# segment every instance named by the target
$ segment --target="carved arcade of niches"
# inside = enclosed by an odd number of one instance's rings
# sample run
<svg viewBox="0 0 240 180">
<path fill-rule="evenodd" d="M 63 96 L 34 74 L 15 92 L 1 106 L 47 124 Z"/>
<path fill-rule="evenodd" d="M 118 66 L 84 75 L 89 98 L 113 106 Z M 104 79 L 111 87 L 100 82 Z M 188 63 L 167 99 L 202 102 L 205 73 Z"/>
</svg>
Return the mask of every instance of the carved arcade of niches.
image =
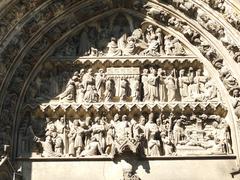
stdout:
<svg viewBox="0 0 240 180">
<path fill-rule="evenodd" d="M 204 66 L 197 58 L 193 57 L 188 49 L 181 44 L 177 38 L 148 23 L 131 29 L 123 19 L 119 17 L 116 24 L 112 23 L 112 27 L 105 23 L 94 24 L 83 29 L 79 36 L 81 41 L 66 41 L 43 66 L 39 74 L 31 84 L 26 97 L 22 120 L 18 136 L 18 157 L 63 157 L 61 158 L 94 156 L 101 157 L 110 157 L 130 151 L 144 157 L 203 155 L 225 155 L 233 153 L 232 148 L 231 132 L 226 117 L 227 112 L 224 106 L 219 90 Z"/>
</svg>

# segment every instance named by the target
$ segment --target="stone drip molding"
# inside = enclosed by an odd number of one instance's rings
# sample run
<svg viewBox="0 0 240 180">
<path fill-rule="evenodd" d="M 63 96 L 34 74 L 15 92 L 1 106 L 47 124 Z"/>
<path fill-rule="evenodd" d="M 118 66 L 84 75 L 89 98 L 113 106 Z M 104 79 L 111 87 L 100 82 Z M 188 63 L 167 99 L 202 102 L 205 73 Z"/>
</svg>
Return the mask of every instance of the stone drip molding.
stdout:
<svg viewBox="0 0 240 180">
<path fill-rule="evenodd" d="M 15 79 L 12 83 L 15 85 L 20 83 L 21 85 L 24 81 L 25 80 L 17 78 L 20 77 L 27 78 L 27 75 L 23 74 L 22 70 L 21 70 L 22 68 L 27 66 L 29 71 L 30 69 L 31 71 L 31 64 L 30 66 L 26 65 L 21 65 L 23 66 L 20 66 L 18 73 L 16 73 Z M 57 43 L 53 43 L 54 47 L 51 47 L 49 53 L 45 54 L 45 57 L 47 57 L 54 49 L 58 44 Z M 20 90 L 21 92 L 21 86 L 20 89 L 16 88 L 12 85 L 11 84 L 10 89 L 11 87 L 15 90 L 12 92 L 17 91 L 19 92 L 17 94 L 19 95 Z M 16 61 L 19 59 L 23 59 L 23 55 L 19 56 L 18 57 L 18 58 L 15 58 L 15 62 Z M 9 101 L 5 101 L 5 107 L 12 107 L 7 105 L 9 105 L 9 103 Z M 21 60 L 19 60 L 19 63 L 16 63 L 18 67 L 20 64 Z M 10 104 L 12 103 L 16 103 L 13 101 L 15 101 L 14 99 L 10 99 L 12 102 Z M 29 61 L 30 60 L 26 58 L 23 62 Z M 5 88 L 5 91 L 7 87 L 7 85 L 6 84 L 4 89 L 3 88 L 3 93 L 4 91 Z M 10 82 L 11 77 L 10 79 L 9 79 L 4 80 Z M 3 100 L 4 95 L 2 95 L 1 98 L 1 100 Z M 25 89 L 27 88 L 27 85 L 24 85 Z M 34 34 L 37 35 L 40 31 Z M 181 39 L 184 38 L 181 34 Z M 31 44 L 33 46 L 34 43 L 38 41 L 35 41 L 35 42 Z M 47 30 L 46 28 L 44 32 L 47 32 Z M 69 33 L 67 33 L 67 36 L 71 34 Z M 12 95 L 11 91 L 8 92 Z M 39 36 L 37 40 L 41 38 Z M 29 50 L 30 48 L 32 46 L 29 46 Z M 24 52 L 27 54 L 27 51 Z M 217 82 L 221 82 L 220 80 Z M 14 109 L 14 105 L 12 105 L 13 107 Z M 178 34 L 179 36 L 179 33 L 175 33 Z M 32 40 L 35 39 L 34 37 Z M 25 48 L 28 46 L 23 47 Z M 162 27 L 163 29 L 165 28 L 163 27 Z M 41 54 L 41 52 L 38 53 Z M 198 55 L 200 55 L 199 52 Z M 22 58 L 19 58 L 20 56 Z M 14 68 L 15 70 L 17 69 L 15 68 Z M 66 36 L 65 39 L 67 38 Z M 59 42 L 60 43 L 63 41 Z M 42 59 L 44 58 L 39 58 Z M 28 45 L 30 45 L 29 43 Z M 45 50 L 44 48 L 43 50 Z M 39 65 L 38 63 L 37 65 Z M 34 67 L 33 69 L 35 69 Z M 22 92 L 24 92 L 23 90 Z M 8 96 L 7 98 L 9 98 Z M 0 101 L 2 102 L 4 101 Z M 21 104 L 20 102 L 19 104 Z M 11 70 L 12 72 L 12 69 Z M 12 75 L 13 77 L 13 74 Z"/>
<path fill-rule="evenodd" d="M 239 3 L 238 1 L 232 0 L 225 0 L 221 2 L 215 2 L 215 1 L 211 4 L 209 0 L 203 0 L 201 1 L 208 5 L 214 10 L 220 12 L 218 13 L 222 14 L 222 18 L 226 20 L 229 23 L 237 30 L 239 31 L 240 30 L 239 17 L 238 13 L 240 12 Z"/>
</svg>

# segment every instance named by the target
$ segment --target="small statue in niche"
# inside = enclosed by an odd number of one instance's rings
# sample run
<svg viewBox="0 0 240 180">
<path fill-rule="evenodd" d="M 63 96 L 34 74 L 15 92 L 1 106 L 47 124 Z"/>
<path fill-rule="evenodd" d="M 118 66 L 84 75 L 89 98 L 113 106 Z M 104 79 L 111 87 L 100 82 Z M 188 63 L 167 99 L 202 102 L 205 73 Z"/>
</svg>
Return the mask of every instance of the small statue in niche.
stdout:
<svg viewBox="0 0 240 180">
<path fill-rule="evenodd" d="M 113 84 L 112 80 L 109 78 L 107 78 L 106 83 L 104 95 L 105 97 L 105 102 L 111 102 L 114 95 Z"/>
<path fill-rule="evenodd" d="M 104 123 L 104 122 L 101 118 L 97 116 L 95 119 L 95 123 L 92 125 L 91 129 L 92 133 L 92 137 L 95 137 L 96 139 L 99 143 L 102 150 L 104 150 L 106 146 L 105 135 L 106 129 Z"/>
<path fill-rule="evenodd" d="M 133 37 L 131 36 L 127 38 L 127 42 L 126 46 L 123 51 L 123 55 L 126 56 L 128 56 L 135 55 L 136 51 L 136 39 Z"/>
<path fill-rule="evenodd" d="M 122 117 L 122 121 L 118 122 L 120 123 L 115 124 L 115 128 L 116 134 L 115 139 L 119 141 L 126 139 L 124 138 L 128 138 L 132 137 L 131 125 L 128 119 L 127 115 L 123 115 Z"/>
<path fill-rule="evenodd" d="M 205 83 L 207 82 L 208 78 L 207 76 L 202 75 L 202 69 L 198 69 L 196 72 L 196 74 L 193 80 L 193 87 L 192 96 L 194 97 L 195 94 L 199 94 L 203 93 L 205 89 L 204 86 L 205 88 Z"/>
<path fill-rule="evenodd" d="M 156 70 L 154 68 L 150 68 L 150 73 L 148 75 L 148 81 L 147 79 L 148 85 L 148 93 L 149 99 L 147 100 L 151 101 L 155 101 L 158 100 L 158 78 Z"/>
<path fill-rule="evenodd" d="M 179 144 L 180 144 L 181 141 L 184 140 L 184 135 L 185 137 L 184 133 L 184 129 L 180 126 L 182 126 L 182 120 L 180 119 L 178 119 L 175 124 L 173 128 L 173 134 L 174 144 L 175 146 Z"/>
<path fill-rule="evenodd" d="M 185 70 L 183 69 L 182 68 L 179 72 L 179 76 L 178 80 L 180 93 L 181 99 L 182 101 L 186 100 L 189 96 L 189 89 L 188 87 L 190 83 L 189 77 L 187 76 L 185 76 Z"/>
<path fill-rule="evenodd" d="M 148 82 L 148 69 L 143 69 L 142 77 L 141 80 L 142 78 L 143 93 L 143 101 L 145 101 L 149 99 L 149 95 Z"/>
<path fill-rule="evenodd" d="M 232 88 L 230 92 L 231 96 L 232 95 L 231 99 L 234 110 L 236 115 L 239 120 L 240 118 L 240 89 L 238 88 Z"/>
<path fill-rule="evenodd" d="M 46 121 L 45 134 L 50 134 L 56 130 L 56 127 L 52 120 L 48 117 L 46 117 Z"/>
<path fill-rule="evenodd" d="M 119 95 L 120 97 L 120 101 L 126 101 L 127 100 L 126 97 L 127 99 L 128 89 L 128 81 L 123 77 L 122 76 L 120 83 L 120 95 Z"/>
<path fill-rule="evenodd" d="M 145 117 L 141 115 L 139 119 L 139 123 L 137 124 L 136 125 L 134 128 L 133 134 L 134 132 L 134 137 L 135 139 L 139 139 L 140 143 L 140 150 L 141 152 L 139 153 L 143 154 L 147 154 L 147 142 L 145 134 L 145 127 L 146 121 Z"/>
<path fill-rule="evenodd" d="M 171 70 L 173 71 L 166 77 L 164 81 L 166 86 L 167 92 L 167 101 L 170 102 L 175 101 L 176 99 L 177 83 L 176 74 L 175 70 Z"/>
<path fill-rule="evenodd" d="M 158 91 L 159 101 L 161 102 L 165 102 L 167 97 L 166 93 L 167 91 L 166 86 L 164 82 L 164 81 L 166 77 L 166 71 L 161 68 L 159 68 L 157 73 L 158 77 Z"/>
<path fill-rule="evenodd" d="M 76 101 L 77 103 L 81 103 L 84 102 L 84 96 L 85 92 L 84 85 L 82 83 L 78 82 L 76 85 L 76 90 L 77 88 L 76 93 Z"/>
<path fill-rule="evenodd" d="M 160 134 L 163 145 L 163 150 L 164 150 L 163 154 L 166 156 L 173 155 L 174 151 L 174 145 L 171 139 L 171 138 L 166 135 L 166 132 L 161 132 L 161 134 Z"/>
<path fill-rule="evenodd" d="M 164 44 L 165 42 L 164 46 L 164 50 L 166 55 L 172 55 L 173 54 L 173 50 L 174 46 L 173 41 L 174 37 L 172 35 L 168 35 L 164 37 Z"/>
<path fill-rule="evenodd" d="M 215 101 L 219 100 L 219 93 L 217 87 L 215 86 L 213 81 L 209 80 L 205 85 L 204 90 L 203 92 L 194 96 L 194 101 Z"/>
<path fill-rule="evenodd" d="M 155 34 L 156 32 L 157 41 L 159 45 L 159 51 L 158 51 L 160 54 L 161 55 L 165 54 L 164 53 L 164 40 L 162 30 L 163 29 L 157 28 Z"/>
<path fill-rule="evenodd" d="M 69 139 L 69 156 L 79 156 L 82 151 L 84 147 L 84 143 L 83 139 L 85 131 L 83 127 L 83 125 L 82 123 L 80 127 L 80 124 L 78 120 L 74 120 L 73 122 L 73 126 L 71 129 L 70 127 L 70 131 L 68 135 Z"/>
<path fill-rule="evenodd" d="M 222 67 L 220 71 L 220 76 L 225 86 L 229 91 L 230 89 L 238 86 L 237 80 L 233 77 L 231 72 L 228 68 L 224 67 Z"/>
<path fill-rule="evenodd" d="M 42 156 L 45 157 L 56 157 L 57 155 L 53 150 L 53 144 L 51 136 L 46 136 L 45 141 L 41 141 L 40 138 L 36 138 L 36 142 L 41 143 L 43 150 Z"/>
<path fill-rule="evenodd" d="M 99 69 L 98 73 L 97 73 L 95 78 L 96 82 L 96 89 L 98 93 L 99 101 L 103 101 L 104 99 L 105 85 L 106 79 L 103 69 Z"/>
<path fill-rule="evenodd" d="M 180 42 L 179 39 L 175 38 L 174 37 L 172 44 L 173 42 L 173 50 L 172 51 L 174 55 L 185 55 L 186 53 L 184 48 Z"/>
<path fill-rule="evenodd" d="M 122 52 L 118 47 L 116 38 L 112 37 L 111 40 L 112 41 L 108 43 L 107 48 L 108 46 L 108 51 L 106 55 L 107 56 L 121 56 L 122 54 Z"/>
<path fill-rule="evenodd" d="M 154 115 L 155 114 L 151 113 L 149 115 L 148 121 L 145 126 L 145 132 L 146 138 L 148 142 L 148 155 L 153 156 L 159 156 L 160 154 L 160 142 L 158 138 L 157 140 L 157 133 L 159 133 L 159 131 L 158 127 L 154 121 Z"/>
<path fill-rule="evenodd" d="M 78 77 L 77 74 L 74 74 L 74 75 L 69 81 L 66 86 L 66 88 L 64 92 L 57 96 L 58 98 L 59 96 L 59 100 L 62 100 L 75 101 L 76 95 L 76 84 L 74 84 L 78 81 Z"/>
<path fill-rule="evenodd" d="M 92 69 L 90 69 L 92 68 L 88 69 L 87 73 L 83 76 L 82 80 L 82 84 L 83 84 L 85 89 L 84 100 L 85 102 L 90 103 L 98 102 L 98 93 L 96 92 L 95 83 L 95 78 L 94 78 Z"/>
<path fill-rule="evenodd" d="M 149 25 L 146 30 L 145 39 L 146 37 L 146 41 L 149 45 L 154 38 L 155 40 L 156 34 L 155 33 L 152 25 Z"/>
<path fill-rule="evenodd" d="M 133 83 L 132 94 L 132 101 L 135 102 L 139 102 L 140 100 L 140 80 L 139 76 L 135 76 L 137 77 L 134 77 L 134 79 L 132 83 Z"/>
<path fill-rule="evenodd" d="M 81 152 L 80 156 L 90 156 L 103 155 L 103 152 L 99 142 L 96 137 L 93 136 L 91 139 L 90 143 L 87 145 L 86 145 L 85 149 Z"/>
</svg>

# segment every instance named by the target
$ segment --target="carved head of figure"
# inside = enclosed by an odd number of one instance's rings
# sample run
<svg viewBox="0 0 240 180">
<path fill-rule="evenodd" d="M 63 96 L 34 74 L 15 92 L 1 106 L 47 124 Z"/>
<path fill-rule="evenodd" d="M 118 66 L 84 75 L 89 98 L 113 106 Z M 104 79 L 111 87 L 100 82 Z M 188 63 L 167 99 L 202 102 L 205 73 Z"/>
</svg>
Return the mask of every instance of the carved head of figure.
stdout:
<svg viewBox="0 0 240 180">
<path fill-rule="evenodd" d="M 178 126 L 181 126 L 182 122 L 181 118 L 180 120 L 179 118 L 176 122 L 177 127 Z"/>
<path fill-rule="evenodd" d="M 224 37 L 225 35 L 224 29 L 222 28 L 221 27 L 218 31 L 218 36 L 220 37 Z"/>
<path fill-rule="evenodd" d="M 186 70 L 182 69 L 179 71 L 179 75 L 180 77 L 185 75 L 185 71 Z"/>
<path fill-rule="evenodd" d="M 161 33 L 162 32 L 161 28 L 157 28 L 155 32 L 157 35 L 157 33 Z"/>
<path fill-rule="evenodd" d="M 118 113 L 116 114 L 115 115 L 113 121 L 114 119 L 114 123 L 115 122 L 119 121 L 120 117 Z"/>
<path fill-rule="evenodd" d="M 63 116 L 61 117 L 60 118 L 60 122 L 63 123 L 64 123 L 65 119 Z"/>
<path fill-rule="evenodd" d="M 80 126 L 79 125 L 79 120 L 75 119 L 73 122 L 74 127 Z"/>
<path fill-rule="evenodd" d="M 104 71 L 103 69 L 99 69 L 98 71 L 100 75 L 102 75 Z"/>
<path fill-rule="evenodd" d="M 151 25 L 150 24 L 147 28 L 148 33 L 149 32 L 152 32 L 153 30 L 153 26 Z"/>
<path fill-rule="evenodd" d="M 93 75 L 93 71 L 91 67 L 89 70 L 88 68 L 88 73 L 89 75 Z"/>
<path fill-rule="evenodd" d="M 117 41 L 115 37 L 111 37 L 111 42 L 112 42 L 116 43 Z"/>
<path fill-rule="evenodd" d="M 94 121 L 96 122 L 94 123 L 100 123 L 100 117 L 98 116 L 96 116 Z"/>
<path fill-rule="evenodd" d="M 162 123 L 160 122 L 162 122 L 160 117 L 156 119 L 156 123 L 159 127 Z"/>
<path fill-rule="evenodd" d="M 51 133 L 51 137 L 56 138 L 58 134 L 57 133 L 56 131 L 55 131 Z"/>
<path fill-rule="evenodd" d="M 201 76 L 202 74 L 202 69 L 197 69 L 196 74 L 196 76 Z"/>
<path fill-rule="evenodd" d="M 158 68 L 157 74 L 160 76 L 162 75 L 163 69 L 162 68 Z"/>
<path fill-rule="evenodd" d="M 91 117 L 90 116 L 86 117 L 86 118 L 85 122 L 86 120 L 86 124 L 88 127 L 91 123 Z"/>
<path fill-rule="evenodd" d="M 147 75 L 149 71 L 147 70 L 149 69 L 143 69 L 143 75 Z"/>
<path fill-rule="evenodd" d="M 141 125 L 145 125 L 146 121 L 145 117 L 141 115 L 139 121 L 140 126 Z"/>
<path fill-rule="evenodd" d="M 150 72 L 154 75 L 158 74 L 157 73 L 155 68 L 154 70 L 153 66 L 151 69 L 150 67 Z"/>
<path fill-rule="evenodd" d="M 236 88 L 232 90 L 232 96 L 235 97 L 239 97 L 240 93 L 238 92 L 240 92 L 238 88 Z"/>
<path fill-rule="evenodd" d="M 127 121 L 128 119 L 127 115 L 123 115 L 122 117 L 122 121 Z"/>
<path fill-rule="evenodd" d="M 234 60 L 238 63 L 240 63 L 240 52 L 236 52 L 234 56 Z"/>
</svg>

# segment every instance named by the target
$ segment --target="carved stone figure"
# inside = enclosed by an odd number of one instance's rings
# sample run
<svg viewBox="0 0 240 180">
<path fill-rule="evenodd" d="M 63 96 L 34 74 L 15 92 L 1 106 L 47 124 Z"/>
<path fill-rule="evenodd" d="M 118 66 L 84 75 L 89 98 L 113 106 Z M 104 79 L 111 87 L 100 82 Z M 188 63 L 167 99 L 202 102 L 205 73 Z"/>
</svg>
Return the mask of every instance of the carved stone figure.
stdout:
<svg viewBox="0 0 240 180">
<path fill-rule="evenodd" d="M 107 78 L 106 83 L 104 95 L 105 97 L 105 101 L 107 102 L 111 102 L 114 95 L 113 86 L 112 80 L 109 78 Z"/>
<path fill-rule="evenodd" d="M 66 86 L 66 87 L 65 91 L 58 96 L 60 100 L 64 99 L 63 100 L 75 101 L 76 96 L 75 92 L 76 94 L 76 87 L 75 83 L 78 79 L 78 78 L 75 74 L 69 81 Z"/>
<path fill-rule="evenodd" d="M 105 75 L 103 71 L 103 69 L 99 69 L 98 73 L 97 74 L 95 79 L 96 81 L 96 89 L 98 93 L 99 101 L 103 101 L 104 99 L 105 86 L 105 82 L 106 80 Z"/>
<path fill-rule="evenodd" d="M 56 156 L 55 152 L 53 150 L 53 145 L 52 141 L 51 136 L 47 136 L 45 140 L 46 141 L 40 141 L 40 139 L 37 140 L 37 142 L 40 142 L 43 148 L 43 151 L 42 156 L 45 157 L 50 157 L 54 156 L 52 157 Z"/>
<path fill-rule="evenodd" d="M 128 88 L 128 81 L 123 77 L 122 76 L 120 83 L 120 96 L 119 94 L 120 98 L 120 101 L 126 101 Z"/>
<path fill-rule="evenodd" d="M 148 87 L 149 89 L 148 82 L 148 69 L 143 69 L 142 78 L 143 92 L 143 99 L 144 101 L 149 99 L 149 91 Z"/>
<path fill-rule="evenodd" d="M 157 73 L 158 77 L 158 84 L 159 82 L 158 87 L 158 91 L 159 101 L 164 102 L 165 102 L 167 98 L 167 93 L 166 95 L 167 91 L 166 86 L 164 80 L 165 82 L 166 75 L 166 71 L 160 68 L 159 68 Z"/>
<path fill-rule="evenodd" d="M 135 55 L 136 51 L 136 39 L 133 37 L 131 36 L 127 38 L 127 42 L 126 46 L 123 51 L 123 55 L 128 56 L 130 56 Z"/>
<path fill-rule="evenodd" d="M 157 126 L 153 119 L 154 118 L 154 114 L 152 113 L 150 114 L 149 115 L 148 122 L 146 123 L 145 128 L 146 138 L 148 142 L 148 155 L 153 156 L 159 156 L 160 154 L 160 142 L 158 138 L 157 140 L 157 134 L 159 131 Z"/>
<path fill-rule="evenodd" d="M 95 119 L 95 123 L 93 124 L 91 128 L 92 132 L 92 136 L 95 137 L 98 142 L 99 143 L 102 150 L 103 151 L 105 149 L 106 145 L 105 137 L 106 127 L 105 129 L 104 122 L 99 118 L 101 117 L 96 117 Z"/>
<path fill-rule="evenodd" d="M 156 70 L 154 68 L 150 68 L 150 74 L 148 74 L 148 78 L 147 83 L 148 81 L 148 87 L 149 101 L 154 101 L 158 100 L 158 78 Z"/>
<path fill-rule="evenodd" d="M 112 37 L 111 40 L 107 46 L 108 47 L 108 51 L 107 56 L 121 56 L 122 55 L 122 51 L 119 49 L 118 48 L 117 42 L 116 38 Z"/>
<path fill-rule="evenodd" d="M 173 70 L 166 78 L 164 81 L 166 86 L 167 92 L 167 100 L 168 102 L 175 101 L 176 99 L 176 92 L 177 88 L 176 79 L 175 71 Z"/>
<path fill-rule="evenodd" d="M 179 118 L 175 124 L 173 130 L 173 134 L 174 144 L 175 146 L 181 142 L 179 141 L 182 141 L 184 137 L 184 131 L 182 127 L 181 126 L 181 122 L 182 122 Z"/>
<path fill-rule="evenodd" d="M 182 68 L 179 72 L 179 76 L 178 80 L 180 93 L 181 97 L 181 100 L 184 100 L 189 97 L 189 91 L 188 87 L 190 83 L 189 77 L 185 75 L 185 70 L 183 69 Z"/>
<path fill-rule="evenodd" d="M 98 102 L 98 95 L 97 91 L 95 87 L 95 78 L 94 78 L 92 69 L 90 68 L 87 73 L 83 76 L 82 82 L 85 89 L 84 100 L 84 101 L 89 103 Z"/>
<path fill-rule="evenodd" d="M 172 142 L 170 137 L 166 136 L 166 133 L 165 132 L 161 132 L 161 138 L 163 145 L 164 153 L 166 156 L 173 155 L 174 151 L 174 146 L 173 142 Z"/>
<path fill-rule="evenodd" d="M 89 143 L 81 153 L 80 156 L 92 156 L 99 155 L 103 155 L 102 149 L 99 142 L 98 142 L 97 138 L 93 136 L 91 139 L 90 143 Z"/>
<path fill-rule="evenodd" d="M 69 139 L 69 156 L 79 156 L 82 151 L 84 147 L 84 141 L 83 139 L 85 130 L 84 130 L 82 126 L 81 127 L 78 120 L 74 120 L 73 122 L 73 126 L 74 127 L 70 128 L 70 131 L 68 135 Z"/>
<path fill-rule="evenodd" d="M 136 76 L 133 81 L 132 84 L 133 84 L 132 95 L 133 93 L 132 97 L 132 101 L 135 102 L 139 102 L 141 97 L 140 90 L 140 80 L 139 82 L 140 78 L 137 76 Z"/>
<path fill-rule="evenodd" d="M 202 70 L 200 69 L 199 68 L 196 72 L 196 77 L 195 75 L 193 82 L 194 80 L 192 95 L 193 97 L 196 94 L 202 94 L 200 93 L 204 92 L 205 83 L 207 82 L 208 78 L 206 76 L 202 75 Z"/>
<path fill-rule="evenodd" d="M 231 97 L 233 108 L 235 109 L 235 113 L 239 120 L 240 118 L 240 92 L 239 88 L 235 88 L 231 89 L 232 99 Z"/>
</svg>

